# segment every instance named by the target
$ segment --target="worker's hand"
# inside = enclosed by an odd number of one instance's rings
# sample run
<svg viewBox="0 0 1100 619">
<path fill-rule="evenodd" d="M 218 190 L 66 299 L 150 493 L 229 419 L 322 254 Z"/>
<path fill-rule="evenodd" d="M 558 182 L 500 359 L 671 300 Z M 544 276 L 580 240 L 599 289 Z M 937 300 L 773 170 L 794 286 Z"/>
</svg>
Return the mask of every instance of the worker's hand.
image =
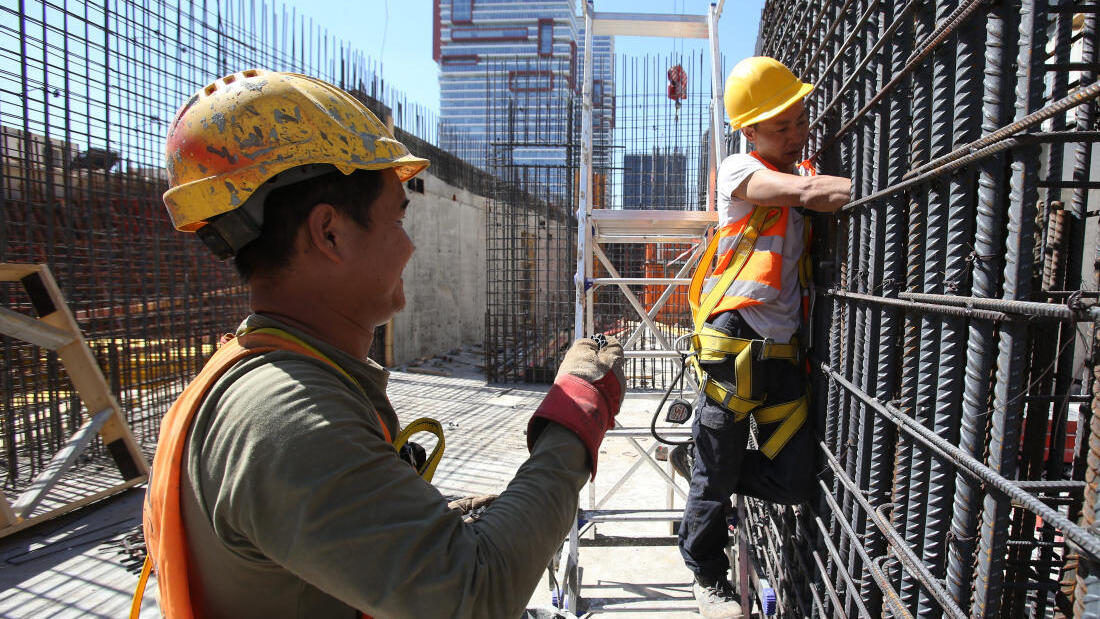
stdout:
<svg viewBox="0 0 1100 619">
<path fill-rule="evenodd" d="M 851 201 L 851 180 L 848 178 L 824 175 L 819 175 L 805 178 L 810 182 L 810 189 L 804 193 L 803 207 L 813 211 L 829 213 L 834 212 Z"/>
<path fill-rule="evenodd" d="M 488 507 L 499 496 L 494 494 L 483 495 L 459 498 L 448 503 L 448 509 L 459 511 L 465 522 L 469 523 L 477 520 L 486 507 Z"/>
<path fill-rule="evenodd" d="M 566 354 L 560 366 L 553 386 L 530 421 L 527 434 L 529 448 L 533 447 L 537 438 L 547 421 L 553 421 L 573 431 L 587 447 L 592 463 L 592 476 L 595 476 L 598 451 L 607 430 L 612 427 L 625 395 L 625 377 L 622 370 L 623 352 L 621 344 L 613 337 L 607 337 L 605 346 L 600 348 L 596 341 L 588 338 L 577 340 Z"/>
</svg>

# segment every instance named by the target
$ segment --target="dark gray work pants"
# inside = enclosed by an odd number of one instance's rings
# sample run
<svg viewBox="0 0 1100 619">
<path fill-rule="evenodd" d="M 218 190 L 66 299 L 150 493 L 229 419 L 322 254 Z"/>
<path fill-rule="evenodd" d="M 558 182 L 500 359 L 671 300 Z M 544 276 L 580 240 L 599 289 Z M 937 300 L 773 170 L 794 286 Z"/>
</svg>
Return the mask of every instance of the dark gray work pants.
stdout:
<svg viewBox="0 0 1100 619">
<path fill-rule="evenodd" d="M 814 495 L 816 467 L 812 415 L 772 460 L 756 449 L 748 449 L 749 419 L 735 422 L 733 414 L 700 393 L 696 401 L 692 433 L 695 446 L 695 460 L 688 498 L 679 532 L 679 546 L 687 567 L 701 579 L 712 580 L 725 575 L 729 565 L 724 549 L 728 541 L 727 516 L 732 508 L 730 495 L 737 494 L 783 504 L 797 504 L 808 500 Z M 786 360 L 755 360 L 752 371 L 753 398 L 766 394 L 763 407 L 794 401 L 807 392 L 807 378 L 803 367 Z M 718 315 L 710 326 L 733 336 L 748 339 L 762 339 L 734 310 Z M 734 382 L 733 356 L 725 361 L 705 367 L 712 376 L 730 383 Z M 757 445 L 763 445 L 780 423 L 758 426 Z"/>
</svg>

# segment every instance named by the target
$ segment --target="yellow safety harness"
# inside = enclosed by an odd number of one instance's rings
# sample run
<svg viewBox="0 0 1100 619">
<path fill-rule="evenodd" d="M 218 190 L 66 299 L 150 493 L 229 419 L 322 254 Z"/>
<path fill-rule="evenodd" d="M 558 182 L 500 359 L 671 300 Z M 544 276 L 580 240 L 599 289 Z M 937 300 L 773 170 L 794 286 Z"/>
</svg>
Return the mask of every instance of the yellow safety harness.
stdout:
<svg viewBox="0 0 1100 619">
<path fill-rule="evenodd" d="M 689 301 L 693 316 L 692 347 L 695 353 L 688 361 L 694 371 L 700 390 L 708 397 L 733 414 L 736 422 L 742 421 L 751 413 L 758 424 L 782 423 L 760 448 L 768 458 L 774 458 L 808 417 L 808 401 L 805 395 L 793 401 L 763 408 L 766 394 L 753 399 L 752 368 L 754 359 L 765 360 L 772 359 L 787 360 L 796 365 L 800 359 L 797 341 L 781 344 L 768 339 L 752 340 L 730 336 L 706 325 L 708 319 L 751 256 L 761 231 L 774 223 L 781 215 L 780 207 L 765 207 L 755 206 L 740 236 L 729 264 L 717 283 L 701 301 L 703 284 L 717 251 L 719 234 L 713 234 L 689 285 Z M 735 382 L 731 383 L 709 376 L 703 365 L 722 362 L 734 355 Z M 808 261 L 800 261 L 799 272 L 805 286 L 809 280 Z"/>
</svg>

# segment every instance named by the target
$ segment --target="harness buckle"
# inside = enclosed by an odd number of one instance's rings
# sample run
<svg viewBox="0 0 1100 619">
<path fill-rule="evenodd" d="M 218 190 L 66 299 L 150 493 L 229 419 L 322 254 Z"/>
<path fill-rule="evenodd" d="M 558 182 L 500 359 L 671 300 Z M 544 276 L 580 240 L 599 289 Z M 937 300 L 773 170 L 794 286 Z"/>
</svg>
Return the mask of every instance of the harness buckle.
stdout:
<svg viewBox="0 0 1100 619">
<path fill-rule="evenodd" d="M 753 355 L 757 360 L 762 361 L 771 358 L 771 348 L 774 343 L 773 339 L 769 337 L 759 340 L 752 340 Z"/>
</svg>

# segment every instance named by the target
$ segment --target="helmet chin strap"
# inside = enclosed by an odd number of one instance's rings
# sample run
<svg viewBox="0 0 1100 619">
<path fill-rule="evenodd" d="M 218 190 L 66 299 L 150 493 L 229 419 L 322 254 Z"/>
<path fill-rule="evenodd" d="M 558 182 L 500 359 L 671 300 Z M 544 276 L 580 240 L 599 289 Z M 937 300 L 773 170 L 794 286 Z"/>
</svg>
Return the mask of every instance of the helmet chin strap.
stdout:
<svg viewBox="0 0 1100 619">
<path fill-rule="evenodd" d="M 287 170 L 274 176 L 258 188 L 241 207 L 218 215 L 207 220 L 206 224 L 197 230 L 196 234 L 218 259 L 227 260 L 235 255 L 248 244 L 258 238 L 262 231 L 266 199 L 271 192 L 282 187 L 308 180 L 338 170 L 335 166 L 328 164 L 308 164 Z"/>
</svg>

